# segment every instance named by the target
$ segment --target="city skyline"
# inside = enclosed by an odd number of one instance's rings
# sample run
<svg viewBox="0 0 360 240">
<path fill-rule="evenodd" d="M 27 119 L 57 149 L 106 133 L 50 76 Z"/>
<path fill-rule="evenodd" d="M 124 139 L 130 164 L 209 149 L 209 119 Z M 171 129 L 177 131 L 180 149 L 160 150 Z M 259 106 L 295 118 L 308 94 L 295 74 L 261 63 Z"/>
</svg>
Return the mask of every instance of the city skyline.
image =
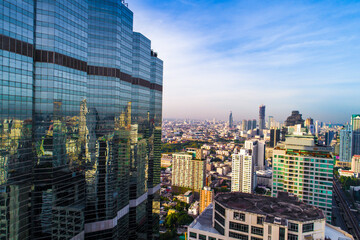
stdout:
<svg viewBox="0 0 360 240">
<path fill-rule="evenodd" d="M 164 118 L 226 119 L 229 111 L 233 111 L 234 121 L 250 118 L 257 118 L 259 105 L 263 104 L 267 107 L 266 116 L 270 115 L 279 120 L 285 120 L 292 110 L 299 110 L 304 116 L 323 121 L 330 121 L 336 123 L 347 123 L 350 115 L 358 112 L 357 103 L 360 99 L 356 92 L 360 85 L 357 79 L 360 69 L 356 53 L 359 48 L 358 30 L 360 5 L 354 2 L 329 3 L 313 2 L 279 2 L 275 5 L 269 3 L 228 1 L 152 1 L 137 0 L 129 2 L 130 6 L 140 14 L 133 26 L 152 39 L 155 47 L 166 62 L 164 76 L 167 80 L 164 86 Z"/>
</svg>

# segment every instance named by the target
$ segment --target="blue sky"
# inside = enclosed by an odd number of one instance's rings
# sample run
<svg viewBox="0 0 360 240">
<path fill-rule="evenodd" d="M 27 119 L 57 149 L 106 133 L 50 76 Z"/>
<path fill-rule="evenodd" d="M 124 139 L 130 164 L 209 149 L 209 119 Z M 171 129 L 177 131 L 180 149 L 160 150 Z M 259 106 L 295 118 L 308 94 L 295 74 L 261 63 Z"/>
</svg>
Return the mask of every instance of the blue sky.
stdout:
<svg viewBox="0 0 360 240">
<path fill-rule="evenodd" d="M 258 118 L 258 106 L 262 104 L 266 105 L 266 116 L 272 115 L 278 121 L 283 121 L 294 110 L 299 110 L 304 118 L 311 117 L 317 120 L 338 123 L 349 121 L 351 114 L 360 112 L 360 1 L 220 1 L 202 0 L 198 1 L 182 0 L 130 0 L 129 7 L 134 13 L 134 30 L 139 31 L 151 39 L 153 48 L 159 53 L 159 57 L 164 60 L 164 91 L 163 114 L 164 118 L 226 119 L 231 109 L 235 121 L 250 118 Z"/>
</svg>

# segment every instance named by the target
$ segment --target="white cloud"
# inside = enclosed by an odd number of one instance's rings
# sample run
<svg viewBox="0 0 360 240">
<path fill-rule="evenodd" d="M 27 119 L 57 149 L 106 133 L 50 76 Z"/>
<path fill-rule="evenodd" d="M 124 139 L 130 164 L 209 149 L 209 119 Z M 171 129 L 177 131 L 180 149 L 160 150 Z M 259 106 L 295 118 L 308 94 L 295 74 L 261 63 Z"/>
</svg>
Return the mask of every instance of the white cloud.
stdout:
<svg viewBox="0 0 360 240">
<path fill-rule="evenodd" d="M 303 96 L 311 93 L 320 98 L 333 94 L 349 91 L 359 84 L 352 74 L 334 74 L 335 69 L 345 72 L 351 52 L 342 53 L 337 50 L 340 45 L 358 43 L 360 39 L 350 36 L 333 36 L 338 33 L 337 27 L 320 22 L 316 15 L 304 15 L 304 11 L 314 11 L 314 7 L 296 7 L 282 6 L 245 13 L 246 9 L 240 11 L 227 9 L 215 16 L 219 24 L 202 26 L 202 23 L 191 18 L 193 13 L 185 12 L 183 16 L 173 16 L 165 11 L 145 8 L 141 1 L 137 0 L 129 6 L 134 12 L 134 30 L 141 32 L 152 40 L 152 47 L 159 53 L 159 57 L 164 60 L 164 100 L 163 109 L 164 117 L 225 118 L 231 109 L 237 115 L 246 118 L 257 118 L 258 105 L 265 103 L 273 111 L 268 114 L 285 118 L 292 109 L 300 107 L 309 108 L 308 112 L 318 112 L 309 101 L 304 101 Z M 211 19 L 198 13 L 194 18 L 208 24 L 214 24 Z M 340 91 L 332 86 L 340 83 L 342 75 L 348 84 Z M 348 105 L 349 99 L 344 98 L 344 105 Z M 227 26 L 220 22 L 225 18 Z M 193 3 L 182 0 L 185 5 Z M 341 119 L 335 115 L 333 119 Z M 228 16 L 231 12 L 235 16 Z"/>
</svg>

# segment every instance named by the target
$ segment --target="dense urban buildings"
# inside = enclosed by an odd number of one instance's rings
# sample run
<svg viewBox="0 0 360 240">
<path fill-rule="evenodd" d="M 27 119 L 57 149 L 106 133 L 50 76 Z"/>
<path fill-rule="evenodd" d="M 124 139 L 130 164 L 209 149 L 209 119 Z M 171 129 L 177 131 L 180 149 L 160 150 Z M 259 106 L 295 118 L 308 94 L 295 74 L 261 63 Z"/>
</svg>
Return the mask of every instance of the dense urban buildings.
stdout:
<svg viewBox="0 0 360 240">
<path fill-rule="evenodd" d="M 1 17 L 0 31 L 1 76 L 1 89 L 0 138 L 1 144 L 0 167 L 1 185 L 0 198 L 1 224 L 0 239 L 152 239 L 158 237 L 159 231 L 160 148 L 161 140 L 163 63 L 151 49 L 151 41 L 142 35 L 133 31 L 133 14 L 124 1 L 105 0 L 21 1 L 0 1 Z"/>
<path fill-rule="evenodd" d="M 333 227 L 325 222 L 326 218 L 321 210 L 315 207 L 300 201 L 296 197 L 283 193 L 276 198 L 269 197 L 238 192 L 230 193 L 221 193 L 216 196 L 213 203 L 188 227 L 188 240 L 203 239 L 215 240 L 226 239 L 231 240 L 235 239 L 248 240 L 258 240 L 262 239 L 277 240 L 322 239 L 326 238 L 333 240 L 341 239 L 348 240 L 353 239 L 350 235 L 345 232 Z"/>
<path fill-rule="evenodd" d="M 349 125 L 347 125 L 343 128 L 345 129 L 340 130 L 340 147 L 339 160 L 342 162 L 349 163 L 351 162 L 352 154 L 352 146 L 353 148 L 352 141 L 353 137 L 352 134 L 352 130 L 351 130 Z"/>
<path fill-rule="evenodd" d="M 285 142 L 281 144 L 279 143 L 273 152 L 273 181 L 272 196 L 276 197 L 278 193 L 284 191 L 294 194 L 306 203 L 313 205 L 323 210 L 328 222 L 331 222 L 332 197 L 333 171 L 334 161 L 331 155 L 332 147 L 318 145 L 314 136 L 310 135 L 292 135 L 287 137 Z"/>
</svg>

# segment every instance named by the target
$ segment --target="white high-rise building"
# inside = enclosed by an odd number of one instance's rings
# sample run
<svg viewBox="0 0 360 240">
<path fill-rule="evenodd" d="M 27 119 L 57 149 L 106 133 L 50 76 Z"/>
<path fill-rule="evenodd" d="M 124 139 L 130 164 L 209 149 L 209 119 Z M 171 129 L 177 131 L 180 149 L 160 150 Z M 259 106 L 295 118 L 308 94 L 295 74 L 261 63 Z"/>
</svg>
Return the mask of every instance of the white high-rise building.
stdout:
<svg viewBox="0 0 360 240">
<path fill-rule="evenodd" d="M 255 184 L 254 183 L 255 179 L 254 177 L 253 162 L 252 157 L 251 150 L 245 149 L 241 149 L 239 153 L 235 152 L 232 156 L 232 170 L 231 191 L 234 192 L 239 192 L 252 193 Z"/>
</svg>

